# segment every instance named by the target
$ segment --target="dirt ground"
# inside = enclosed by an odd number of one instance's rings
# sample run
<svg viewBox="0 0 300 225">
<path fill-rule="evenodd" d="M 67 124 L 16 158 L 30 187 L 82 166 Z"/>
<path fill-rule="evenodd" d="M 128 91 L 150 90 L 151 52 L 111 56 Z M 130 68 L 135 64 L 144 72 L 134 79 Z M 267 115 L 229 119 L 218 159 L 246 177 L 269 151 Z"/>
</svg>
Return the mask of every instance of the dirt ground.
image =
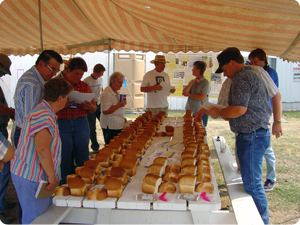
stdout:
<svg viewBox="0 0 300 225">
<path fill-rule="evenodd" d="M 292 174 L 286 174 L 280 178 L 279 177 L 278 185 L 273 192 L 267 193 L 269 203 L 270 217 L 270 224 L 295 224 L 299 221 L 300 217 L 300 213 L 299 202 L 286 207 L 284 202 L 281 207 L 280 201 L 276 201 L 278 194 L 275 190 L 277 187 L 280 191 L 280 185 L 287 184 L 294 176 L 299 182 L 299 175 L 296 171 Z M 212 136 L 216 136 L 221 135 L 225 137 L 230 149 L 234 147 L 232 143 L 233 143 L 232 139 L 234 138 L 229 130 L 228 123 L 215 120 L 209 120 L 208 127 L 208 142 L 212 148 L 210 140 Z M 222 173 L 218 165 L 217 160 L 214 159 L 214 168 L 219 187 L 219 191 L 222 203 L 222 209 L 230 209 L 231 204 L 225 184 L 223 178 Z M 288 124 L 284 125 L 285 134 L 289 133 L 292 134 L 296 134 L 298 133 L 300 126 L 300 119 L 296 120 L 292 124 Z M 18 201 L 16 193 L 12 183 L 10 181 L 6 196 L 7 202 Z M 9 214 L 13 219 L 13 223 L 15 224 L 19 223 L 18 216 L 18 205 L 13 209 L 7 210 L 7 214 Z M 98 125 L 97 134 L 100 145 L 103 147 L 104 143 L 101 129 L 100 129 Z M 297 146 L 300 142 L 300 138 L 298 134 L 293 141 Z M 284 164 L 286 162 L 279 162 L 280 164 Z M 284 139 L 276 142 L 284 141 Z M 273 144 L 273 138 L 272 141 Z"/>
</svg>

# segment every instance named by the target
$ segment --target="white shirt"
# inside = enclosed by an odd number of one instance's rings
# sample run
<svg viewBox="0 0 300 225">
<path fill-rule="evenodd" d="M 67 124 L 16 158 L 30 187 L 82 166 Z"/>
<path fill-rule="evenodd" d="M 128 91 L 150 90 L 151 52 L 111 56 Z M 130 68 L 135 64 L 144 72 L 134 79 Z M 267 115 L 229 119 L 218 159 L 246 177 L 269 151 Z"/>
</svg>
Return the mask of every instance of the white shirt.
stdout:
<svg viewBox="0 0 300 225">
<path fill-rule="evenodd" d="M 107 127 L 110 129 L 122 129 L 124 124 L 124 118 L 125 108 L 123 107 L 118 108 L 117 110 L 110 114 L 104 114 L 103 111 L 107 111 L 111 106 L 116 105 L 119 101 L 120 97 L 119 90 L 117 95 L 110 86 L 107 86 L 103 91 L 101 95 L 100 94 L 101 110 L 100 122 L 101 128 L 107 129 Z"/>
<path fill-rule="evenodd" d="M 148 87 L 153 86 L 157 84 L 160 84 L 161 81 L 165 81 L 168 84 L 170 84 L 170 82 L 168 74 L 164 72 L 158 72 L 154 69 L 146 73 L 143 78 L 141 85 L 141 87 Z M 160 91 L 153 91 L 145 93 L 147 94 L 147 108 L 160 108 L 167 107 L 169 106 L 167 98 L 168 96 L 161 94 Z"/>
<path fill-rule="evenodd" d="M 96 103 L 100 101 L 100 96 L 103 86 L 103 81 L 102 77 L 96 79 L 91 76 L 87 76 L 89 77 L 86 77 L 83 81 L 89 85 L 92 91 L 95 95 L 94 100 Z"/>
</svg>

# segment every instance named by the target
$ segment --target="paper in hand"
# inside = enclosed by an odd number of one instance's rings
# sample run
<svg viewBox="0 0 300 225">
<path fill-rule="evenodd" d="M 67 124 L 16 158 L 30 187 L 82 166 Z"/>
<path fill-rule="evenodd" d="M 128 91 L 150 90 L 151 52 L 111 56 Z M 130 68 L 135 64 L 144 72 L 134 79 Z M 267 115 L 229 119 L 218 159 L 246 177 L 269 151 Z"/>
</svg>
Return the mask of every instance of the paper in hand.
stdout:
<svg viewBox="0 0 300 225">
<path fill-rule="evenodd" d="M 71 101 L 75 101 L 76 103 L 80 104 L 85 101 L 85 100 L 90 102 L 93 98 L 96 95 L 93 93 L 83 93 L 76 91 L 72 91 L 69 95 Z"/>
<path fill-rule="evenodd" d="M 168 84 L 164 81 L 163 81 L 159 84 L 162 86 L 162 90 L 159 92 L 162 94 L 168 96 L 172 93 L 169 91 L 176 88 L 174 87 L 169 84 Z"/>
</svg>

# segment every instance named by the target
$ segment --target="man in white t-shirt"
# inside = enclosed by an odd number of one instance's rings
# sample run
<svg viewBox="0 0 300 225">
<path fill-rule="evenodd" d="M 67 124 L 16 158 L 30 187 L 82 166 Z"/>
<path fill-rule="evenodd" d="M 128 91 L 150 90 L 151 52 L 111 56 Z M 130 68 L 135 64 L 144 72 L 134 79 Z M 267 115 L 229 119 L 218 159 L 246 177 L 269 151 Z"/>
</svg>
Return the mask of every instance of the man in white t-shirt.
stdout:
<svg viewBox="0 0 300 225">
<path fill-rule="evenodd" d="M 152 112 L 155 116 L 158 112 L 162 111 L 166 112 L 167 115 L 168 113 L 168 106 L 169 106 L 167 98 L 169 96 L 161 92 L 162 88 L 161 83 L 163 80 L 166 84 L 170 84 L 170 80 L 168 74 L 164 72 L 166 62 L 167 63 L 169 63 L 165 60 L 165 56 L 161 55 L 156 55 L 155 59 L 150 62 L 151 63 L 155 65 L 155 69 L 152 70 L 146 73 L 143 78 L 141 85 L 141 92 L 146 92 L 147 94 L 147 105 L 146 110 Z M 176 89 L 172 89 L 171 88 L 170 93 L 174 93 Z"/>
<path fill-rule="evenodd" d="M 87 118 L 89 123 L 90 134 L 91 146 L 94 152 L 98 152 L 100 146 L 97 140 L 96 125 L 96 120 L 97 118 L 100 123 L 101 108 L 100 99 L 100 95 L 103 90 L 103 81 L 102 77 L 106 69 L 105 68 L 102 64 L 96 64 L 93 69 L 93 73 L 88 77 L 83 80 L 85 82 L 89 85 L 92 91 L 95 95 L 94 100 L 97 105 L 97 109 L 94 113 L 88 114 Z"/>
</svg>

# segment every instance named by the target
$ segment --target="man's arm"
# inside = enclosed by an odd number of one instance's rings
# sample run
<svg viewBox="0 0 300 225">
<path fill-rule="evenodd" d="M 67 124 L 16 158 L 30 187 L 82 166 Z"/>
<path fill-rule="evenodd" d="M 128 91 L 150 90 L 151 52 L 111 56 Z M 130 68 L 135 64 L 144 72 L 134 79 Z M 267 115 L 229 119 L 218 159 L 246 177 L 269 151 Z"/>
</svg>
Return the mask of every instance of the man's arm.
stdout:
<svg viewBox="0 0 300 225">
<path fill-rule="evenodd" d="M 273 120 L 276 121 L 281 121 L 282 113 L 282 106 L 281 95 L 279 92 L 272 98 L 273 110 Z M 278 138 L 283 135 L 281 123 L 273 123 L 272 128 L 272 134 L 275 135 L 276 138 Z"/>
<path fill-rule="evenodd" d="M 208 113 L 213 119 L 216 119 L 220 117 L 221 116 L 224 120 L 231 118 L 237 118 L 245 114 L 247 110 L 247 107 L 239 106 L 228 106 L 227 108 L 221 109 L 215 108 L 215 107 L 209 110 Z"/>
<path fill-rule="evenodd" d="M 140 88 L 141 92 L 146 92 L 157 91 L 161 91 L 162 90 L 162 86 L 158 84 L 157 84 L 153 86 L 143 87 Z"/>
</svg>

